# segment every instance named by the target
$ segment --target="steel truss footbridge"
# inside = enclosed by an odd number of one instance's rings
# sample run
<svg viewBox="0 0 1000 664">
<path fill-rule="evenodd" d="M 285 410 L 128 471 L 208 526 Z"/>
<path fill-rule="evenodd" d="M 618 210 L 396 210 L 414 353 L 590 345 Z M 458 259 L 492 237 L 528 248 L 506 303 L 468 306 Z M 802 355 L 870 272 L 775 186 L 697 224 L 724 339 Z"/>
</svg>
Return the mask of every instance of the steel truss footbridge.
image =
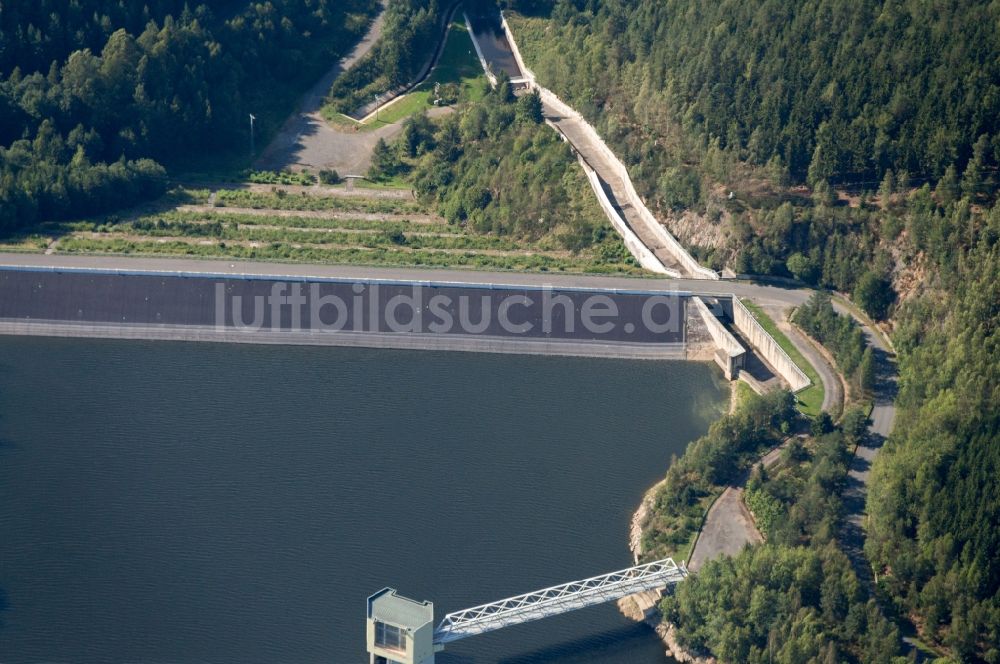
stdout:
<svg viewBox="0 0 1000 664">
<path fill-rule="evenodd" d="M 368 600 L 369 636 L 369 650 L 372 662 L 410 662 L 417 664 L 433 663 L 433 653 L 442 650 L 444 645 L 461 639 L 615 600 L 638 593 L 671 587 L 686 578 L 688 572 L 683 562 L 678 566 L 670 557 L 594 577 L 570 582 L 484 604 L 447 614 L 434 629 L 429 630 L 434 606 L 427 602 L 419 603 L 397 595 L 388 587 Z M 391 635 L 389 643 L 396 648 L 385 649 L 386 640 L 379 643 L 379 634 L 384 640 L 387 633 Z M 420 652 L 429 653 L 430 657 L 422 656 Z M 401 625 L 408 617 L 411 622 Z"/>
</svg>

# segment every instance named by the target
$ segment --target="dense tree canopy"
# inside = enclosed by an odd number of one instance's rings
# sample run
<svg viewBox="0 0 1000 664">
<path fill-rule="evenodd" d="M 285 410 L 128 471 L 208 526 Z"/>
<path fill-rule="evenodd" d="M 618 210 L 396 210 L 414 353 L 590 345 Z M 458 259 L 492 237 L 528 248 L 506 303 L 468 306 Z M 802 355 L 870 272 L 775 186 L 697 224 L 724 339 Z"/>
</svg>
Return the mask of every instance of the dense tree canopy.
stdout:
<svg viewBox="0 0 1000 664">
<path fill-rule="evenodd" d="M 100 52 L 114 31 L 124 29 L 132 35 L 140 34 L 150 21 L 162 22 L 166 16 L 181 16 L 188 4 L 185 0 L 155 0 L 148 2 L 129 2 L 125 0 L 94 0 L 66 2 L 66 0 L 34 0 L 30 2 L 7 2 L 0 6 L 0 74 L 7 75 L 17 66 L 22 72 L 47 71 L 53 61 L 62 61 L 74 50 L 90 49 L 93 53 Z M 225 14 L 240 6 L 237 0 L 212 0 L 202 5 L 201 11 L 210 8 Z"/>
<path fill-rule="evenodd" d="M 621 242 L 604 242 L 610 229 L 571 151 L 555 132 L 542 123 L 540 99 L 537 94 L 527 94 L 517 99 L 506 95 L 502 84 L 478 102 L 469 105 L 443 119 L 437 127 L 424 117 L 406 122 L 399 148 L 415 165 L 409 176 L 419 196 L 435 201 L 441 213 L 452 223 L 464 225 L 475 232 L 537 240 L 550 235 L 565 249 L 578 250 L 596 245 L 610 262 L 623 260 Z"/>
<path fill-rule="evenodd" d="M 711 561 L 663 601 L 662 610 L 668 619 L 680 625 L 678 637 L 682 644 L 698 652 L 711 652 L 725 664 L 783 664 L 861 662 L 865 664 L 888 664 L 908 660 L 897 656 L 899 639 L 897 631 L 882 615 L 873 601 L 865 604 L 864 593 L 845 555 L 831 542 L 819 548 L 792 547 L 770 544 L 747 549 L 735 558 L 724 557 Z"/>
<path fill-rule="evenodd" d="M 195 162 L 202 152 L 248 145 L 248 113 L 260 114 L 261 129 L 276 126 L 290 99 L 357 38 L 374 8 L 372 0 L 328 0 L 206 3 L 193 8 L 178 2 L 140 3 L 77 0 L 68 4 L 52 2 L 0 4 L 0 68 L 10 73 L 0 81 L 0 233 L 39 219 L 86 213 L 127 204 L 156 192 L 162 185 L 163 169 L 155 163 Z"/>
<path fill-rule="evenodd" d="M 552 28 L 561 33 L 549 42 L 549 57 L 532 62 L 544 82 L 570 97 L 592 116 L 597 109 L 610 108 L 627 124 L 648 124 L 664 109 L 685 128 L 761 164 L 777 156 L 795 176 L 815 181 L 834 179 L 880 179 L 887 168 L 938 178 L 953 163 L 963 168 L 980 136 L 999 148 L 1000 109 L 1000 6 L 986 2 L 948 2 L 929 5 L 918 0 L 795 0 L 730 0 L 696 4 L 683 0 L 560 0 L 552 3 L 512 2 L 528 11 L 551 8 Z"/>
<path fill-rule="evenodd" d="M 895 432 L 874 465 L 868 509 L 871 522 L 867 551 L 886 589 L 899 601 L 902 610 L 918 615 L 927 635 L 950 647 L 962 661 L 1000 662 L 1000 495 L 996 479 L 1000 468 L 1000 276 L 1000 205 L 983 217 L 974 245 L 955 248 L 954 269 L 943 270 L 942 289 L 907 304 L 900 315 L 900 330 L 895 337 L 900 356 L 900 392 Z"/>
<path fill-rule="evenodd" d="M 894 243 L 946 257 L 955 234 L 976 205 L 988 205 L 994 198 L 1000 152 L 1000 35 L 996 2 L 948 2 L 931 6 L 916 0 L 866 0 L 860 3 L 820 0 L 691 3 L 680 0 L 511 0 L 512 7 L 549 18 L 514 20 L 519 44 L 540 82 L 557 92 L 589 118 L 628 167 L 639 193 L 661 217 L 674 218 L 682 209 L 700 213 L 698 228 L 688 232 L 695 256 L 715 269 L 731 268 L 735 273 L 792 276 L 812 285 L 855 294 L 870 314 L 879 319 L 891 313 L 899 255 Z"/>
<path fill-rule="evenodd" d="M 453 3 L 440 0 L 394 0 L 388 3 L 381 39 L 365 59 L 336 81 L 328 95 L 337 112 L 349 114 L 361 107 L 372 102 L 375 94 L 382 94 L 411 82 L 432 56 L 434 47 L 439 40 L 444 18 L 443 13 L 449 9 Z"/>
</svg>

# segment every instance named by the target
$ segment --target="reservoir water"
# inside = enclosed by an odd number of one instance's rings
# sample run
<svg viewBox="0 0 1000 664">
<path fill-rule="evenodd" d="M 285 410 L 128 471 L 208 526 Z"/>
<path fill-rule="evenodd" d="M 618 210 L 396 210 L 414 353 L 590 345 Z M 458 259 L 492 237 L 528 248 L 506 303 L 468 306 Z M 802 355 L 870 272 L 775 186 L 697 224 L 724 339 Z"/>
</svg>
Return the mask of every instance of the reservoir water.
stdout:
<svg viewBox="0 0 1000 664">
<path fill-rule="evenodd" d="M 390 584 L 407 596 L 434 601 L 436 614 L 629 565 L 626 543 L 629 518 L 646 488 L 663 476 L 669 460 L 717 419 L 728 391 L 706 364 L 351 349 L 48 339 L 0 337 L 0 663 L 63 662 L 363 663 L 365 596 Z M 663 663 L 663 647 L 648 628 L 628 622 L 608 604 L 452 644 L 439 657 L 439 664 Z"/>
</svg>

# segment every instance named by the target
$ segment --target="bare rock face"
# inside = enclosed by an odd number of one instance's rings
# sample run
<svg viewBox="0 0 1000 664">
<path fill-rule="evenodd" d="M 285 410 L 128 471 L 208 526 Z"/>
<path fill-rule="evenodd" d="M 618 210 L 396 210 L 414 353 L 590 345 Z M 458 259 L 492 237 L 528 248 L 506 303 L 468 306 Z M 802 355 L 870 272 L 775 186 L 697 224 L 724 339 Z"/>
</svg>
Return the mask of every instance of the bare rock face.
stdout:
<svg viewBox="0 0 1000 664">
<path fill-rule="evenodd" d="M 713 657 L 701 657 L 691 654 L 678 644 L 676 637 L 676 627 L 670 623 L 661 622 L 656 627 L 656 631 L 667 648 L 667 655 L 672 657 L 680 662 L 694 664 L 717 664 L 717 660 Z"/>
<path fill-rule="evenodd" d="M 616 603 L 619 610 L 626 618 L 638 622 L 644 620 L 644 614 L 632 596 L 628 596 L 618 600 Z"/>
<path fill-rule="evenodd" d="M 626 597 L 618 600 L 617 605 L 621 613 L 631 620 L 646 622 L 657 634 L 666 647 L 666 654 L 680 662 L 695 664 L 717 664 L 717 660 L 712 657 L 702 657 L 694 655 L 683 648 L 678 642 L 676 636 L 676 626 L 663 621 L 658 609 L 658 603 L 662 593 L 658 591 L 650 591 Z"/>
</svg>

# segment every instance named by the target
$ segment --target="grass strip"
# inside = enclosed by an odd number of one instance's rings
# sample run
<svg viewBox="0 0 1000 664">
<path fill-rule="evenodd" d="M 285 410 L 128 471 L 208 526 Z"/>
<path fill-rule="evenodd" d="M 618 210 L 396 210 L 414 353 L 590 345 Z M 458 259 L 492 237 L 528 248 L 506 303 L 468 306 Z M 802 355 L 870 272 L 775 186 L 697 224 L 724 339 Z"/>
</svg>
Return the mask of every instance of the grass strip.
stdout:
<svg viewBox="0 0 1000 664">
<path fill-rule="evenodd" d="M 823 385 L 817 372 L 792 342 L 778 327 L 771 317 L 766 314 L 763 309 L 748 299 L 740 299 L 768 334 L 772 336 L 779 345 L 811 381 L 811 385 L 795 394 L 800 412 L 813 417 L 818 416 L 821 411 L 825 393 Z"/>
<path fill-rule="evenodd" d="M 603 262 L 596 258 L 586 257 L 562 258 L 536 254 L 514 254 L 494 255 L 463 251 L 449 252 L 421 250 L 404 250 L 390 248 L 298 246 L 281 240 L 255 247 L 218 241 L 195 243 L 173 240 L 136 240 L 124 238 L 87 238 L 70 236 L 62 239 L 57 246 L 57 252 L 64 253 L 120 254 L 224 258 L 230 259 L 368 265 L 382 265 L 482 269 L 486 270 L 584 273 L 607 274 L 636 274 L 641 271 L 630 265 Z"/>
<path fill-rule="evenodd" d="M 425 212 L 425 208 L 415 201 L 387 198 L 374 199 L 352 196 L 316 196 L 303 193 L 294 195 L 277 191 L 269 193 L 238 189 L 224 189 L 217 192 L 217 203 L 219 207 L 229 206 L 259 209 L 290 210 L 304 210 L 317 211 L 322 210 L 351 211 L 373 213 L 411 214 Z"/>
</svg>

